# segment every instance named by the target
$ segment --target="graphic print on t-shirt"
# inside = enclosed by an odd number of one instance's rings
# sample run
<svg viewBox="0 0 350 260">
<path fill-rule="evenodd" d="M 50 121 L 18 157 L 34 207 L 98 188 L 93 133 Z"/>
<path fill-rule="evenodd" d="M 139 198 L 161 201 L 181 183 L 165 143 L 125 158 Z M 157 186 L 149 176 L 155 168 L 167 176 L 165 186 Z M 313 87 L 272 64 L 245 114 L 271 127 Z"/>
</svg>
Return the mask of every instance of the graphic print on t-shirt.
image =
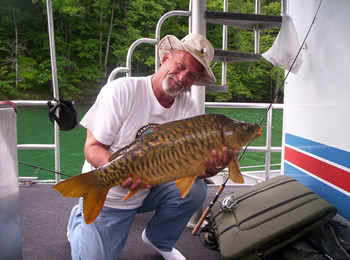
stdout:
<svg viewBox="0 0 350 260">
<path fill-rule="evenodd" d="M 135 138 L 135 140 L 139 138 L 143 135 L 152 131 L 153 128 L 159 125 L 160 124 L 150 123 L 146 125 L 141 127 L 137 132 Z"/>
</svg>

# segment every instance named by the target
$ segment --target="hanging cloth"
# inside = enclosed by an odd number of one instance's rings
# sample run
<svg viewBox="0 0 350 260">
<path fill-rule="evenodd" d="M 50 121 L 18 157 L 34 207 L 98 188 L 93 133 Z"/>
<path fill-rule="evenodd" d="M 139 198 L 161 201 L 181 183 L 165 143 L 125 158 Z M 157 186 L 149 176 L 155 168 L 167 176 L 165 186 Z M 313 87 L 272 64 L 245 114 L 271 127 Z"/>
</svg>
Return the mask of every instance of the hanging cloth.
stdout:
<svg viewBox="0 0 350 260">
<path fill-rule="evenodd" d="M 59 126 L 59 129 L 63 131 L 67 131 L 72 129 L 76 126 L 80 126 L 77 112 L 74 101 L 67 101 L 62 99 L 56 100 L 58 99 L 54 99 L 55 103 L 50 101 L 47 102 L 47 103 L 49 110 L 49 118 L 51 122 L 52 122 L 56 121 Z"/>
<path fill-rule="evenodd" d="M 300 46 L 298 35 L 291 17 L 287 15 L 282 15 L 282 24 L 279 32 L 271 48 L 261 55 L 265 58 L 265 59 L 274 65 L 296 74 L 302 65 L 303 61 L 301 53 L 298 56 L 295 62 L 293 61 L 298 53 Z M 291 68 L 292 64 L 294 66 Z"/>
</svg>

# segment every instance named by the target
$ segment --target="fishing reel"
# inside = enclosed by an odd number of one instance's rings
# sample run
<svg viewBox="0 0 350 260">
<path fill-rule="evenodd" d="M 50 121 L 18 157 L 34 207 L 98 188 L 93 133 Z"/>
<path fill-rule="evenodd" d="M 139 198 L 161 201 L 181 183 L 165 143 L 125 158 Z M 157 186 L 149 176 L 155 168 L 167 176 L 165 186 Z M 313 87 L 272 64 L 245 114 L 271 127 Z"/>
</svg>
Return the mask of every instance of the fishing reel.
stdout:
<svg viewBox="0 0 350 260">
<path fill-rule="evenodd" d="M 230 195 L 229 195 L 225 197 L 222 202 L 218 201 L 220 202 L 221 211 L 226 212 L 232 212 L 233 208 L 237 203 L 237 201 Z"/>
</svg>

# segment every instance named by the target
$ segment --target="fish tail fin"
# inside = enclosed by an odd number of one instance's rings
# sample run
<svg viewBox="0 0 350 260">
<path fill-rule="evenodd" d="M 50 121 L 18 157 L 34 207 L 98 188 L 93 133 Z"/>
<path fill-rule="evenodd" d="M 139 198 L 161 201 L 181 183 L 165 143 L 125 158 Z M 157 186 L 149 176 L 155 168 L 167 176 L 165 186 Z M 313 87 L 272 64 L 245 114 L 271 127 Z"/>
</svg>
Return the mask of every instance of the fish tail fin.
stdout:
<svg viewBox="0 0 350 260">
<path fill-rule="evenodd" d="M 232 157 L 233 156 L 228 165 L 229 171 L 229 177 L 233 182 L 238 183 L 244 183 L 244 179 L 241 173 L 239 164 L 237 156 L 235 153 L 232 153 Z"/>
<path fill-rule="evenodd" d="M 88 224 L 92 223 L 96 218 L 102 209 L 109 189 L 101 187 L 99 184 L 94 181 L 93 177 L 94 171 L 86 173 L 77 175 L 67 179 L 53 186 L 54 190 L 55 189 L 64 196 L 69 197 L 83 197 L 83 213 L 85 222 Z"/>
</svg>

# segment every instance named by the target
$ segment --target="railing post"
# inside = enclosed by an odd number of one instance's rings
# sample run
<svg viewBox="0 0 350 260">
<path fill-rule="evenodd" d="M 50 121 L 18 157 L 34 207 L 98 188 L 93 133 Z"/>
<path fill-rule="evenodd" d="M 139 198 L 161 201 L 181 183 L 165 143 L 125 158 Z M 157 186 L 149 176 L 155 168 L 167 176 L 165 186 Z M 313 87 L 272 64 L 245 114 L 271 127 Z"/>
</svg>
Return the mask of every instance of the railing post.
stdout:
<svg viewBox="0 0 350 260">
<path fill-rule="evenodd" d="M 258 25 L 254 28 L 255 42 L 255 48 L 254 52 L 256 53 L 260 53 L 260 31 L 259 31 L 260 29 Z M 260 0 L 256 0 L 255 3 L 255 12 L 256 14 L 260 14 Z"/>
<path fill-rule="evenodd" d="M 47 7 L 48 27 L 50 47 L 51 62 L 52 76 L 52 83 L 53 93 L 54 99 L 59 99 L 58 83 L 57 74 L 56 60 L 55 47 L 54 32 L 53 17 L 52 8 L 52 4 L 51 0 L 47 0 Z M 54 124 L 54 139 L 55 149 L 54 147 L 55 153 L 55 170 L 56 172 L 60 172 L 60 148 L 59 129 L 58 125 L 55 121 Z M 55 178 L 56 182 L 60 182 L 60 175 L 56 173 Z"/>
<path fill-rule="evenodd" d="M 131 77 L 131 69 L 132 55 L 135 49 L 139 44 L 144 43 L 154 44 L 154 45 L 158 44 L 158 40 L 149 38 L 141 38 L 139 39 L 134 41 L 130 47 L 129 47 L 127 55 L 126 63 L 126 67 L 128 71 L 126 72 L 126 76 L 129 77 Z"/>
<path fill-rule="evenodd" d="M 265 178 L 267 181 L 270 177 L 270 173 L 271 157 L 271 143 L 272 125 L 272 113 L 273 109 L 272 108 L 268 110 L 267 116 L 266 139 L 266 146 L 265 165 L 265 170 L 266 174 Z"/>
<path fill-rule="evenodd" d="M 283 15 L 287 13 L 287 0 L 281 0 L 281 14 Z"/>
<path fill-rule="evenodd" d="M 206 20 L 204 16 L 204 13 L 206 9 L 206 1 L 200 0 L 193 0 L 192 3 L 192 32 L 195 33 L 202 34 L 200 35 L 206 36 Z M 199 109 L 200 114 L 204 114 L 205 110 L 205 87 L 203 86 L 199 86 L 193 85 L 191 89 L 191 95 Z"/>
<path fill-rule="evenodd" d="M 228 27 L 227 25 L 223 25 L 223 37 L 222 48 L 223 50 L 227 50 L 228 32 Z M 222 70 L 221 85 L 226 85 L 226 81 L 227 75 L 226 77 L 227 68 L 227 64 L 226 57 L 222 63 Z M 223 10 L 224 12 L 228 12 L 228 0 L 224 0 L 224 6 Z"/>
<path fill-rule="evenodd" d="M 176 11 L 171 11 L 163 15 L 159 20 L 156 27 L 155 38 L 157 41 L 158 43 L 160 40 L 160 33 L 163 22 L 167 19 L 172 16 L 188 16 L 190 17 L 191 13 L 191 11 L 182 11 L 174 10 Z M 160 66 L 160 62 L 158 58 L 158 44 L 156 44 L 155 53 L 155 72 L 157 72 L 157 71 Z M 190 33 L 191 32 L 191 28 L 189 28 Z M 189 18 L 190 21 L 191 18 Z"/>
</svg>

